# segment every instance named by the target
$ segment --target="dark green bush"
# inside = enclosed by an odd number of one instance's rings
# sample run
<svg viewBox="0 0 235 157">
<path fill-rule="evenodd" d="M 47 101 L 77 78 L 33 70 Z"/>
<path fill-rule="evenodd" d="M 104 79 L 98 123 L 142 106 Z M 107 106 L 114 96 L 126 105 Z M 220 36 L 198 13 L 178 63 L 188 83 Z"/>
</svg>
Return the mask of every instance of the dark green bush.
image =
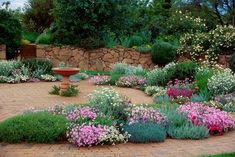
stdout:
<svg viewBox="0 0 235 157">
<path fill-rule="evenodd" d="M 176 46 L 171 44 L 172 43 L 161 41 L 156 42 L 154 45 L 153 45 L 151 53 L 152 53 L 152 61 L 157 64 L 162 65 L 166 65 L 166 64 L 171 62 L 175 60 L 176 56 L 176 52 L 177 48 Z"/>
<path fill-rule="evenodd" d="M 235 53 L 233 53 L 231 58 L 230 61 L 230 67 L 235 74 Z"/>
<path fill-rule="evenodd" d="M 141 36 L 135 35 L 131 36 L 130 39 L 129 46 L 127 47 L 140 46 L 144 44 L 144 42 Z"/>
<path fill-rule="evenodd" d="M 52 72 L 53 64 L 49 59 L 43 59 L 33 58 L 35 59 L 30 59 L 24 60 L 22 61 L 25 66 L 25 67 L 29 68 L 33 76 L 33 77 L 40 78 L 41 78 L 41 75 L 50 74 L 54 73 Z"/>
<path fill-rule="evenodd" d="M 184 78 L 189 78 L 193 80 L 195 77 L 196 72 L 198 67 L 197 63 L 196 63 L 192 61 L 188 60 L 189 61 L 186 61 L 176 64 L 176 66 L 172 68 L 169 69 L 168 72 L 169 73 L 171 74 L 171 80 L 177 79 L 182 80 L 186 79 Z"/>
<path fill-rule="evenodd" d="M 127 8 L 131 5 L 131 0 L 121 0 L 117 1 L 103 0 L 79 0 L 74 1 L 68 0 L 55 0 L 55 6 L 53 10 L 53 14 L 56 20 L 55 21 L 54 30 L 53 30 L 56 42 L 61 44 L 78 45 L 82 47 L 91 48 L 101 47 L 104 46 L 103 38 L 107 32 L 121 33 L 123 30 L 128 31 L 130 25 L 127 21 L 126 15 L 129 13 L 130 9 Z"/>
<path fill-rule="evenodd" d="M 209 131 L 206 126 L 195 126 L 189 122 L 187 124 L 179 127 L 173 125 L 169 127 L 167 131 L 168 135 L 172 138 L 181 139 L 201 139 L 205 138 L 209 136 Z"/>
<path fill-rule="evenodd" d="M 35 113 L 28 113 L 10 118 L 0 123 L 0 142 L 16 143 L 25 141 L 28 142 L 45 143 L 49 143 L 64 139 L 66 135 L 66 131 L 67 127 L 66 125 L 67 121 L 65 117 L 60 115 L 53 115 L 49 113 L 45 112 L 39 112 Z"/>
<path fill-rule="evenodd" d="M 0 9 L 0 43 L 6 45 L 7 58 L 10 59 L 12 59 L 16 57 L 17 50 L 19 47 L 21 43 L 22 35 L 22 28 L 19 19 L 16 18 L 13 14 L 13 13 L 4 9 Z"/>
<path fill-rule="evenodd" d="M 157 142 L 162 142 L 164 141 L 166 137 L 166 133 L 165 128 L 162 127 L 155 123 L 133 123 L 135 124 L 126 125 L 123 127 L 124 131 L 128 131 L 127 132 L 132 135 L 131 136 L 129 139 L 130 142 L 139 143 Z"/>
</svg>

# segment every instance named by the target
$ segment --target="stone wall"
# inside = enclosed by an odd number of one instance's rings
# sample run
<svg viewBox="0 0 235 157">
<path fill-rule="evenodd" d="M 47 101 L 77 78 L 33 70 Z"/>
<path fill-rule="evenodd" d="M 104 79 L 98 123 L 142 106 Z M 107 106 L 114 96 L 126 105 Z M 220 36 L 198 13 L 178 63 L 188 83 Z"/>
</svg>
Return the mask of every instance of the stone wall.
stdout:
<svg viewBox="0 0 235 157">
<path fill-rule="evenodd" d="M 0 43 L 0 60 L 5 60 L 6 58 L 6 45 L 1 45 Z"/>
<path fill-rule="evenodd" d="M 154 67 L 154 65 L 151 60 L 151 54 L 142 54 L 134 50 L 135 49 L 117 48 L 113 49 L 103 48 L 98 49 L 90 50 L 79 48 L 64 46 L 62 47 L 46 45 L 37 45 L 37 58 L 47 58 L 51 59 L 55 66 L 58 66 L 61 61 L 62 61 L 76 67 L 78 67 L 83 70 L 107 71 L 110 70 L 113 64 L 118 62 L 122 62 L 127 63 L 133 65 L 141 65 L 145 68 L 150 69 Z"/>
</svg>

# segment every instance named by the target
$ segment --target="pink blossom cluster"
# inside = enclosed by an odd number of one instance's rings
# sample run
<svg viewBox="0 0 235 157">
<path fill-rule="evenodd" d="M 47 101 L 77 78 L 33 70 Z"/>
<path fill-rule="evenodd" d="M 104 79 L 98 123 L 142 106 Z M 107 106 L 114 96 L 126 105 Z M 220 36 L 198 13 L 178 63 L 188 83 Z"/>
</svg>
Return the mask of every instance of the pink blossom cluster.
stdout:
<svg viewBox="0 0 235 157">
<path fill-rule="evenodd" d="M 101 136 L 104 136 L 105 132 L 105 130 L 103 126 L 99 125 L 98 126 L 92 125 L 83 125 L 81 126 L 77 125 L 77 126 L 73 128 L 68 132 L 67 136 L 69 137 L 69 141 L 73 143 L 79 147 L 83 146 L 87 146 L 98 145 L 100 142 L 100 140 L 99 140 Z"/>
<path fill-rule="evenodd" d="M 106 75 L 96 75 L 98 76 L 94 76 L 89 79 L 89 82 L 96 85 L 101 85 L 108 84 L 111 79 L 111 77 Z"/>
<path fill-rule="evenodd" d="M 193 90 L 189 89 L 184 89 L 172 88 L 168 88 L 167 91 L 167 95 L 172 98 L 174 98 L 174 99 L 182 96 L 183 97 L 191 98 L 192 94 L 193 94 Z"/>
<path fill-rule="evenodd" d="M 172 81 L 168 82 L 167 87 L 167 95 L 172 98 L 183 97 L 191 98 L 192 94 L 193 96 L 194 91 L 191 89 L 190 88 L 189 79 L 187 78 L 184 80 L 178 80 L 176 79 L 173 83 Z"/>
<path fill-rule="evenodd" d="M 96 119 L 97 115 L 96 111 L 93 109 L 89 107 L 83 107 L 85 108 L 80 108 L 76 109 L 68 114 L 67 117 L 70 121 L 76 121 L 81 118 L 88 118 L 92 120 Z"/>
<path fill-rule="evenodd" d="M 145 84 L 146 82 L 146 81 L 143 77 L 133 76 L 123 76 L 122 78 L 121 76 L 116 84 L 117 86 L 126 87 L 132 87 Z"/>
<path fill-rule="evenodd" d="M 235 120 L 226 112 L 212 107 L 206 106 L 205 107 L 203 103 L 188 103 L 184 105 L 181 105 L 178 109 L 179 111 L 187 114 L 189 120 L 192 121 L 193 124 L 198 125 L 205 125 L 209 129 L 211 134 L 213 134 L 217 132 L 221 134 L 231 128 L 234 128 L 235 126 Z"/>
<path fill-rule="evenodd" d="M 159 110 L 152 108 L 148 108 L 142 106 L 136 107 L 134 109 L 133 108 L 129 117 L 128 120 L 130 124 L 140 122 L 155 122 L 159 124 L 163 124 L 167 122 L 167 120 L 166 116 L 163 115 Z"/>
</svg>

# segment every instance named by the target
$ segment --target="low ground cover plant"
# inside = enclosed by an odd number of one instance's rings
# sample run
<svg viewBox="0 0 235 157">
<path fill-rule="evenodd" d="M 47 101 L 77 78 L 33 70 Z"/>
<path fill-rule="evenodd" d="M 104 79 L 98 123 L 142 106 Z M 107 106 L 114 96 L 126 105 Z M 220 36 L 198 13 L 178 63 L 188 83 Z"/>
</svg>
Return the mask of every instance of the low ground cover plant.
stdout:
<svg viewBox="0 0 235 157">
<path fill-rule="evenodd" d="M 28 113 L 10 118 L 5 121 L 0 123 L 0 142 L 16 143 L 24 141 L 29 142 L 46 143 L 50 143 L 55 142 L 59 140 L 63 140 L 65 138 L 66 134 L 66 125 L 67 121 L 65 117 L 63 116 L 57 115 L 53 115 L 47 112 L 39 112 L 35 113 Z"/>
</svg>

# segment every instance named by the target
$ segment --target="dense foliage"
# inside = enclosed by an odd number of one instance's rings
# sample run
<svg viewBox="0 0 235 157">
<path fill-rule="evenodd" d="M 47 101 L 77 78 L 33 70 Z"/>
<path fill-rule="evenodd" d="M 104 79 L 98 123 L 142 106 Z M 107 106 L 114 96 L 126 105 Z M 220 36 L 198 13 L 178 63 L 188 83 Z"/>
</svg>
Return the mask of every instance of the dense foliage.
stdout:
<svg viewBox="0 0 235 157">
<path fill-rule="evenodd" d="M 71 1 L 67 0 L 57 0 L 55 3 L 54 13 L 55 19 L 55 38 L 57 42 L 65 44 L 79 45 L 83 47 L 92 48 L 104 46 L 102 37 L 109 31 L 117 32 L 118 34 L 120 30 L 125 30 L 122 28 L 127 28 L 128 24 L 126 21 L 125 14 L 129 11 L 126 7 L 131 3 L 131 1 L 123 0 L 118 1 L 108 0 L 103 1 L 103 0 L 96 1 L 90 0 Z"/>
<path fill-rule="evenodd" d="M 23 23 L 27 29 L 29 31 L 42 32 L 47 28 L 49 28 L 54 19 L 54 18 L 51 13 L 53 8 L 53 0 L 27 0 L 29 1 L 25 4 L 23 18 Z"/>
<path fill-rule="evenodd" d="M 8 11 L 3 9 L 0 9 L 0 44 L 4 44 L 6 45 L 7 57 L 9 59 L 15 58 L 16 56 L 17 51 L 21 43 L 22 33 L 22 28 L 19 19 L 18 19 L 14 16 L 13 12 Z"/>
</svg>

